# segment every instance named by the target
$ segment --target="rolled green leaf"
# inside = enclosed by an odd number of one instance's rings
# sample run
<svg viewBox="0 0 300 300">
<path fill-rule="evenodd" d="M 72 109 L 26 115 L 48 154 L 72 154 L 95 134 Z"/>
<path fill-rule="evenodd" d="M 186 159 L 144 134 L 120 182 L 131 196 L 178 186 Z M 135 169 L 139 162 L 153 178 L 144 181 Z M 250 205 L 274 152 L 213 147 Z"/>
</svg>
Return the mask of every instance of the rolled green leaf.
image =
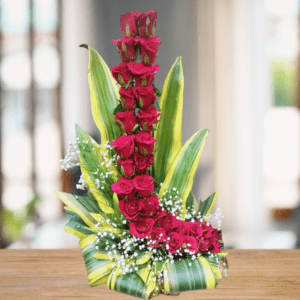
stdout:
<svg viewBox="0 0 300 300">
<path fill-rule="evenodd" d="M 218 191 L 217 191 L 211 195 L 204 201 L 199 203 L 199 206 L 198 210 L 201 214 L 203 216 L 208 216 L 212 209 L 215 204 L 218 193 Z"/>
<path fill-rule="evenodd" d="M 155 182 L 159 183 L 164 181 L 170 167 L 181 147 L 182 131 L 182 118 L 183 96 L 183 91 L 184 83 L 181 57 L 178 57 L 172 67 L 168 74 L 163 87 L 159 105 L 161 111 L 161 115 L 159 118 L 158 128 L 154 137 L 159 140 L 155 143 L 158 150 L 154 153 L 154 170 Z"/>
<path fill-rule="evenodd" d="M 162 199 L 163 193 L 167 190 L 172 190 L 174 187 L 179 193 L 179 195 L 183 201 L 182 203 L 183 207 L 182 219 L 184 219 L 186 212 L 186 201 L 190 193 L 192 187 L 194 175 L 199 162 L 200 157 L 203 149 L 208 132 L 208 129 L 203 129 L 194 134 L 184 145 L 179 152 L 173 162 L 168 172 L 162 187 L 161 188 L 158 197 Z"/>
<path fill-rule="evenodd" d="M 90 91 L 92 112 L 94 120 L 101 134 L 101 142 L 102 146 L 108 141 L 112 141 L 121 135 L 120 129 L 115 120 L 114 111 L 118 104 L 118 99 L 120 98 L 117 84 L 114 78 L 112 77 L 111 72 L 104 60 L 93 48 L 87 46 L 89 53 L 89 57 L 88 76 Z"/>
</svg>

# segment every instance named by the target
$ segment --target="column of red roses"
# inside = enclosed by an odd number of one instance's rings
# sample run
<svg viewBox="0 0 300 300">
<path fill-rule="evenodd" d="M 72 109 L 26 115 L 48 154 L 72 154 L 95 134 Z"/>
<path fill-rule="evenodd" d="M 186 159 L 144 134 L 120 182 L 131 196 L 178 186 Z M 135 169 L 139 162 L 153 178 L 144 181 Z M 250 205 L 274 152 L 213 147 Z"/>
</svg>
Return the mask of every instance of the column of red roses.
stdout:
<svg viewBox="0 0 300 300">
<path fill-rule="evenodd" d="M 122 105 L 126 112 L 118 112 L 115 117 L 123 135 L 111 143 L 120 157 L 118 161 L 122 175 L 119 181 L 111 185 L 112 191 L 119 195 L 119 206 L 121 211 L 130 223 L 130 231 L 132 235 L 141 238 L 149 237 L 154 225 L 167 213 L 161 209 L 157 196 L 154 192 L 154 180 L 148 173 L 153 161 L 153 153 L 155 140 L 153 136 L 159 114 L 154 106 L 156 99 L 153 85 L 154 77 L 160 65 L 153 65 L 156 58 L 161 41 L 159 37 L 153 36 L 157 18 L 157 13 L 152 10 L 146 13 L 130 12 L 120 17 L 120 29 L 125 36 L 119 40 L 112 41 L 117 45 L 122 61 L 119 65 L 112 68 L 112 75 L 121 86 L 119 91 Z M 135 62 L 139 53 L 141 57 L 140 64 Z"/>
</svg>

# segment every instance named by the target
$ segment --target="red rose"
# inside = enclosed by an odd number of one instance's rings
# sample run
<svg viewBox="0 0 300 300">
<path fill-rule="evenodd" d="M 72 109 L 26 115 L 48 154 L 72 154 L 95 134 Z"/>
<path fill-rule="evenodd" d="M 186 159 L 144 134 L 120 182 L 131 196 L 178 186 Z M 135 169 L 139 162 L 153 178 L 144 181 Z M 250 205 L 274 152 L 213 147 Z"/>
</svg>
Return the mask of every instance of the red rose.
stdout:
<svg viewBox="0 0 300 300">
<path fill-rule="evenodd" d="M 217 239 L 213 239 L 211 243 L 210 251 L 213 253 L 220 253 L 221 249 L 220 250 L 221 246 L 220 243 Z"/>
<path fill-rule="evenodd" d="M 154 182 L 152 177 L 144 174 L 145 175 L 138 175 L 133 178 L 133 184 L 136 189 L 136 190 L 142 197 L 146 197 L 150 195 L 154 190 Z"/>
<path fill-rule="evenodd" d="M 148 167 L 149 167 L 153 164 L 154 160 L 154 159 L 153 155 L 145 156 L 137 152 L 134 155 L 135 168 L 136 168 L 139 174 L 144 174 Z"/>
<path fill-rule="evenodd" d="M 125 110 L 131 110 L 135 109 L 135 105 L 134 89 L 132 86 L 127 89 L 126 91 L 124 87 L 121 87 L 119 91 L 119 92 L 121 99 L 122 106 L 123 106 Z"/>
<path fill-rule="evenodd" d="M 130 134 L 134 128 L 135 128 L 138 123 L 138 121 L 136 117 L 133 113 L 133 111 L 127 110 L 129 111 L 121 112 L 117 113 L 115 117 L 117 123 L 120 127 L 123 134 Z"/>
<path fill-rule="evenodd" d="M 186 252 L 190 254 L 194 254 L 198 253 L 198 242 L 196 238 L 192 236 L 186 236 L 184 240 L 184 244 L 186 245 L 185 249 L 185 253 Z"/>
<path fill-rule="evenodd" d="M 136 42 L 133 37 L 125 36 L 124 37 L 118 40 L 112 40 L 113 43 L 117 45 L 118 51 L 121 57 L 122 61 L 126 62 L 128 61 L 135 60 L 136 58 Z"/>
<path fill-rule="evenodd" d="M 143 204 L 143 211 L 142 209 L 143 214 L 147 217 L 153 217 L 153 216 L 155 212 L 159 206 L 159 203 L 157 195 L 153 194 L 154 195 L 149 196 L 142 200 Z"/>
<path fill-rule="evenodd" d="M 135 95 L 136 98 L 140 108 L 147 109 L 152 105 L 155 103 L 156 97 L 155 93 L 154 92 L 153 86 L 137 86 L 134 91 Z"/>
<path fill-rule="evenodd" d="M 150 218 L 138 217 L 139 218 L 135 221 L 130 223 L 130 233 L 136 237 L 143 238 L 150 236 L 152 229 L 154 225 L 154 220 Z"/>
<path fill-rule="evenodd" d="M 186 236 L 189 236 L 190 234 L 190 227 L 189 222 L 183 221 L 179 221 L 179 222 L 175 230 L 174 231 Z"/>
<path fill-rule="evenodd" d="M 136 134 L 135 135 L 135 141 L 137 146 L 140 153 L 144 155 L 151 155 L 154 149 L 154 142 L 158 140 L 154 139 L 150 133 L 143 131 L 141 131 Z"/>
<path fill-rule="evenodd" d="M 190 232 L 191 236 L 193 236 L 197 238 L 202 237 L 203 231 L 203 230 L 199 222 L 189 222 L 190 228 Z"/>
<path fill-rule="evenodd" d="M 171 231 L 173 229 L 177 227 L 179 223 L 179 221 L 176 216 L 175 217 L 172 213 L 168 213 L 166 217 L 161 221 L 161 227 L 165 229 L 167 233 Z"/>
<path fill-rule="evenodd" d="M 157 12 L 153 10 L 150 10 L 150 11 L 136 15 L 137 28 L 140 36 L 147 37 L 152 36 L 155 34 L 155 30 L 157 21 Z"/>
<path fill-rule="evenodd" d="M 134 159 L 118 159 L 119 166 L 121 171 L 122 175 L 128 177 L 132 177 L 134 175 L 135 171 L 135 164 L 133 160 Z"/>
<path fill-rule="evenodd" d="M 118 83 L 122 86 L 126 85 L 128 82 L 132 80 L 132 76 L 131 72 L 128 68 L 128 63 L 126 62 L 122 62 L 117 66 L 115 66 L 111 68 L 112 75 Z"/>
<path fill-rule="evenodd" d="M 139 85 L 144 85 L 142 86 L 150 85 L 153 83 L 154 77 L 160 66 L 158 65 L 151 65 L 142 63 L 137 63 L 137 64 L 131 61 L 132 62 L 128 63 L 128 68 L 134 76 L 136 80 L 136 84 Z"/>
<path fill-rule="evenodd" d="M 212 237 L 212 233 L 214 229 L 211 225 L 207 225 L 207 223 L 205 222 L 203 222 L 202 221 L 201 226 L 203 230 L 203 236 L 204 238 L 208 238 Z"/>
<path fill-rule="evenodd" d="M 158 53 L 158 48 L 161 43 L 161 39 L 160 38 L 155 36 L 155 37 L 148 38 L 138 37 L 136 38 L 136 42 L 140 49 L 141 55 L 142 59 L 141 57 L 142 62 L 143 62 L 147 64 L 152 64 L 154 63 Z"/>
<path fill-rule="evenodd" d="M 147 109 L 140 109 L 138 113 L 138 118 L 139 122 L 142 127 L 144 131 L 151 131 L 154 129 L 156 129 L 157 119 L 160 115 L 160 113 L 157 113 L 157 109 L 155 107 L 151 107 Z"/>
<path fill-rule="evenodd" d="M 152 217 L 155 221 L 155 223 L 161 224 L 163 219 L 167 214 L 167 211 L 161 207 L 159 206 L 156 210 L 153 216 Z"/>
<path fill-rule="evenodd" d="M 126 177 L 121 177 L 119 181 L 111 185 L 111 187 L 112 191 L 116 193 L 121 197 L 131 196 L 134 192 L 134 186 L 131 179 L 125 178 Z"/>
<path fill-rule="evenodd" d="M 150 244 L 151 248 L 152 247 L 158 248 L 161 247 L 161 243 L 164 243 L 166 240 L 167 236 L 165 230 L 163 228 L 155 226 L 156 227 L 153 227 L 149 241 L 151 241 Z"/>
<path fill-rule="evenodd" d="M 129 158 L 132 154 L 134 150 L 135 145 L 134 140 L 134 135 L 132 135 L 126 136 L 125 135 L 118 137 L 116 140 L 111 142 L 111 146 L 115 147 L 117 154 L 123 158 Z"/>
<path fill-rule="evenodd" d="M 132 11 L 134 12 L 127 12 L 126 14 L 122 15 L 120 15 L 120 29 L 123 34 L 127 36 L 133 36 L 137 35 L 136 20 L 140 13 L 136 11 Z"/>
<path fill-rule="evenodd" d="M 209 246 L 208 243 L 208 242 L 210 242 L 205 239 L 201 239 L 199 242 L 199 248 L 198 248 L 200 252 L 203 252 L 208 251 Z"/>
<path fill-rule="evenodd" d="M 181 233 L 174 232 L 170 232 L 172 233 L 169 233 L 167 238 L 166 245 L 166 250 L 170 253 L 176 253 L 179 248 L 183 245 L 183 243 L 185 236 L 180 234 Z"/>
<path fill-rule="evenodd" d="M 124 200 L 120 200 L 119 203 L 119 207 L 121 212 L 123 213 L 127 220 L 133 220 L 138 217 L 139 214 L 142 208 L 143 203 L 141 202 L 139 198 L 135 197 L 134 197 L 128 201 Z"/>
</svg>

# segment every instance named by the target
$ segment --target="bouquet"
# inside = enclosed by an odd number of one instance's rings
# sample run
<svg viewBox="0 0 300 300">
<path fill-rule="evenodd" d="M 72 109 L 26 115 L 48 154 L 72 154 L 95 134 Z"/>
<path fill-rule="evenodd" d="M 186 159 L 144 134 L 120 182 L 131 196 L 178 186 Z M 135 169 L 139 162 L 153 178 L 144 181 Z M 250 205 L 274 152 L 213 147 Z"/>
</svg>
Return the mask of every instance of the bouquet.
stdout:
<svg viewBox="0 0 300 300">
<path fill-rule="evenodd" d="M 217 191 L 206 200 L 198 204 L 192 192 L 193 179 L 208 132 L 206 128 L 197 132 L 182 146 L 181 141 L 181 131 L 183 96 L 183 74 L 181 58 L 177 58 L 168 74 L 161 93 L 154 85 L 154 79 L 159 67 L 155 62 L 161 40 L 155 34 L 157 12 L 152 10 L 146 13 L 130 12 L 120 16 L 120 29 L 124 36 L 118 40 L 113 40 L 123 61 L 119 65 L 109 69 L 103 59 L 93 48 L 83 45 L 89 52 L 88 76 L 90 89 L 93 118 L 101 134 L 101 145 L 97 144 L 83 129 L 76 125 L 76 142 L 70 144 L 67 155 L 61 162 L 64 170 L 79 165 L 82 173 L 77 189 L 86 189 L 86 197 L 57 192 L 61 200 L 66 204 L 65 209 L 71 221 L 63 228 L 79 238 L 87 270 L 90 285 L 94 286 L 106 283 L 107 288 L 141 298 L 148 299 L 161 293 L 168 294 L 176 294 L 184 291 L 215 288 L 223 271 L 226 275 L 227 266 L 220 227 L 221 223 L 221 210 L 209 214 L 216 201 Z M 160 97 L 159 106 L 155 100 Z M 136 62 L 139 56 L 142 62 Z M 223 270 L 219 266 L 223 261 Z"/>
</svg>

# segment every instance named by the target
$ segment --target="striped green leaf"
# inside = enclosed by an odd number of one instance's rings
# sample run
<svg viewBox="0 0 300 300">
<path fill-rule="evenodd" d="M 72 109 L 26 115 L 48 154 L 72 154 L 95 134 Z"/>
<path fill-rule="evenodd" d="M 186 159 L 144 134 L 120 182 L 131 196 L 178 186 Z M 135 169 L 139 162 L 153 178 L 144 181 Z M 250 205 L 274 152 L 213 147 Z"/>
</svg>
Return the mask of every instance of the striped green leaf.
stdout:
<svg viewBox="0 0 300 300">
<path fill-rule="evenodd" d="M 154 170 L 155 182 L 159 183 L 164 181 L 170 167 L 181 147 L 182 118 L 183 96 L 183 91 L 184 83 L 181 57 L 178 57 L 172 67 L 168 74 L 163 87 L 159 105 L 161 111 L 161 115 L 159 119 L 158 127 L 154 137 L 159 140 L 155 143 L 158 150 L 154 153 Z"/>
<path fill-rule="evenodd" d="M 173 263 L 167 264 L 165 269 L 164 276 L 164 290 L 166 294 L 193 290 L 206 289 L 211 289 L 215 288 L 217 284 L 216 280 L 209 263 L 205 258 L 200 256 L 198 259 L 193 260 L 189 258 L 182 259 L 181 261 L 177 260 Z"/>
<path fill-rule="evenodd" d="M 186 212 L 186 201 L 190 193 L 192 187 L 194 174 L 198 165 L 199 161 L 205 142 L 208 133 L 208 129 L 203 129 L 194 134 L 184 145 L 179 152 L 173 162 L 168 172 L 165 180 L 160 190 L 158 198 L 161 198 L 166 190 L 171 190 L 174 188 L 176 188 L 180 196 L 183 201 L 183 211 L 182 218 L 184 219 Z"/>
<path fill-rule="evenodd" d="M 212 209 L 215 204 L 218 193 L 218 191 L 216 191 L 216 192 L 209 196 L 205 201 L 201 202 L 200 202 L 198 210 L 201 214 L 203 216 L 208 216 L 210 213 Z"/>
<path fill-rule="evenodd" d="M 189 195 L 186 201 L 186 207 L 187 211 L 193 211 L 193 210 L 197 211 L 198 209 L 198 203 L 195 196 L 192 192 L 192 190 L 189 194 Z"/>
<path fill-rule="evenodd" d="M 105 185 L 103 184 L 104 189 L 100 189 L 100 174 L 108 171 L 105 166 L 105 163 L 102 168 L 101 161 L 101 154 L 97 143 L 87 134 L 84 131 L 80 126 L 76 125 L 76 137 L 79 139 L 78 148 L 80 152 L 79 157 L 81 170 L 84 176 L 84 179 L 90 192 L 98 203 L 99 206 L 105 213 L 110 214 L 114 213 L 113 204 L 113 193 L 111 189 L 111 184 L 115 182 L 113 177 L 110 174 L 105 180 Z"/>
<path fill-rule="evenodd" d="M 101 140 L 102 146 L 108 141 L 114 140 L 121 135 L 120 129 L 116 122 L 113 114 L 114 110 L 118 104 L 119 95 L 117 83 L 112 76 L 110 70 L 100 55 L 92 48 L 87 46 L 89 53 L 89 58 L 88 75 L 90 91 L 92 112 L 94 120 L 101 133 Z"/>
<path fill-rule="evenodd" d="M 109 275 L 112 271 L 113 262 L 105 260 L 100 260 L 93 257 L 97 251 L 95 248 L 95 241 L 97 237 L 96 234 L 88 236 L 84 239 L 80 241 L 80 247 L 81 247 L 88 275 L 89 282 L 90 286 L 94 286 L 106 283 Z"/>
</svg>

